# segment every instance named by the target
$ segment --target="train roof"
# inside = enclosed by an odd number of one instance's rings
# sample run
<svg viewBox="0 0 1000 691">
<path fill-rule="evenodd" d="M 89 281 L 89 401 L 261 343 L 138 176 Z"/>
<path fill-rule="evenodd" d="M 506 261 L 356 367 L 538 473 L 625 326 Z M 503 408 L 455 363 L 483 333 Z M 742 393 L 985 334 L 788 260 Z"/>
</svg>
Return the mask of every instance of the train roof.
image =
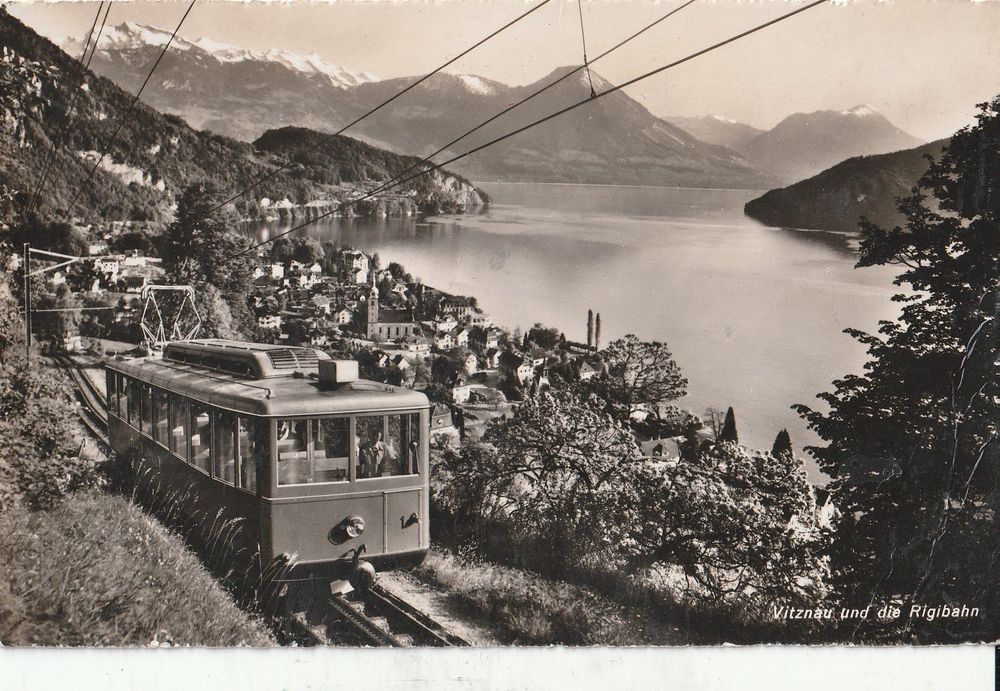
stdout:
<svg viewBox="0 0 1000 691">
<path fill-rule="evenodd" d="M 425 394 L 403 388 L 361 379 L 339 384 L 329 384 L 319 381 L 319 361 L 332 360 L 327 354 L 311 349 L 212 339 L 196 341 L 174 342 L 165 346 L 162 358 L 156 356 L 112 360 L 107 364 L 108 368 L 178 394 L 213 406 L 247 414 L 268 416 L 333 415 L 366 412 L 385 412 L 430 408 Z"/>
</svg>

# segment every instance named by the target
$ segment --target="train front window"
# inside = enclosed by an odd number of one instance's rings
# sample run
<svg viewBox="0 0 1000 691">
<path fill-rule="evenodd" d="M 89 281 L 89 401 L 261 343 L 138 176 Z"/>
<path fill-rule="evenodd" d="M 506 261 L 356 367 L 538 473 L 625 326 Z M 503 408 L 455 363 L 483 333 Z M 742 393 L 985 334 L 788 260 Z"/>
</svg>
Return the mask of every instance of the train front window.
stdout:
<svg viewBox="0 0 1000 691">
<path fill-rule="evenodd" d="M 278 485 L 289 485 L 309 483 L 313 482 L 312 473 L 312 468 L 309 456 L 309 421 L 286 419 L 277 421 Z"/>
<path fill-rule="evenodd" d="M 313 482 L 339 482 L 348 481 L 350 445 L 350 422 L 348 418 L 325 418 L 311 421 L 313 461 Z"/>
<path fill-rule="evenodd" d="M 266 432 L 267 426 L 253 418 L 239 417 L 238 423 L 239 479 L 239 487 L 256 494 L 258 468 L 265 464 L 268 451 Z"/>
<path fill-rule="evenodd" d="M 356 423 L 356 441 L 357 445 L 356 468 L 356 477 L 360 479 L 417 474 L 418 470 L 419 434 L 419 421 L 415 425 L 412 419 L 420 416 L 412 414 L 402 415 L 368 416 L 358 417 Z"/>
<path fill-rule="evenodd" d="M 170 429 L 169 440 L 169 450 L 186 461 L 188 460 L 187 406 L 183 398 L 173 395 L 169 395 L 169 425 Z"/>
<path fill-rule="evenodd" d="M 168 396 L 165 392 L 154 389 L 152 393 L 153 425 L 153 435 L 156 442 L 165 447 L 168 445 L 168 428 L 169 424 L 168 405 Z"/>
<path fill-rule="evenodd" d="M 214 433 L 213 477 L 229 485 L 234 485 L 235 478 L 237 438 L 236 417 L 233 413 L 217 410 L 214 414 L 213 435 Z"/>
<path fill-rule="evenodd" d="M 189 425 L 190 435 L 190 455 L 191 463 L 207 474 L 211 474 L 211 443 L 212 437 L 211 426 L 211 417 L 208 409 L 199 403 L 191 402 L 190 407 Z"/>
</svg>

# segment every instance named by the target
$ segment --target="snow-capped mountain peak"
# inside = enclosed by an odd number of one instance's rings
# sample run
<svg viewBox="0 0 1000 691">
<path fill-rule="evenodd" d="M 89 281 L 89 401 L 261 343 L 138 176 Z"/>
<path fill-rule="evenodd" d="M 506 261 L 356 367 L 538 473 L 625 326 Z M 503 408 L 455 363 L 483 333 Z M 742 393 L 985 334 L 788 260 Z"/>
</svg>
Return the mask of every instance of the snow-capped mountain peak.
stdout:
<svg viewBox="0 0 1000 691">
<path fill-rule="evenodd" d="M 874 115 L 878 115 L 878 112 L 873 108 L 865 104 L 862 104 L 845 111 L 840 111 L 845 115 L 852 115 L 858 117 L 865 117 Z"/>
<path fill-rule="evenodd" d="M 491 95 L 495 93 L 495 89 L 480 77 L 473 75 L 461 74 L 457 75 L 467 89 L 472 93 L 480 95 Z"/>
<path fill-rule="evenodd" d="M 353 71 L 329 62 L 315 52 L 305 56 L 282 49 L 272 49 L 262 52 L 230 45 L 203 37 L 191 40 L 176 35 L 170 45 L 170 50 L 174 50 L 207 55 L 221 63 L 256 62 L 270 62 L 280 64 L 289 69 L 306 74 L 318 74 L 326 76 L 334 86 L 346 87 L 377 80 L 372 74 Z M 119 53 L 153 47 L 162 47 L 170 38 L 172 32 L 126 20 L 119 25 L 105 28 L 98 43 L 98 52 L 108 53 L 113 52 Z M 84 44 L 80 39 L 70 38 L 63 43 L 63 48 L 72 54 L 81 52 Z"/>
</svg>

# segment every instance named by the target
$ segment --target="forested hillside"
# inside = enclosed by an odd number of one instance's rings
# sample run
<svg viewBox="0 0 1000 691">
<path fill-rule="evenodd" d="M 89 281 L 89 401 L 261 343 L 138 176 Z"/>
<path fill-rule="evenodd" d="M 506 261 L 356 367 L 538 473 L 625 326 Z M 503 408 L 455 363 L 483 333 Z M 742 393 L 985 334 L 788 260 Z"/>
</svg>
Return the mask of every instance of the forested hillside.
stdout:
<svg viewBox="0 0 1000 691">
<path fill-rule="evenodd" d="M 260 153 L 250 144 L 190 128 L 181 118 L 162 114 L 140 102 L 130 110 L 133 97 L 108 80 L 89 73 L 82 75 L 80 63 L 0 8 L 0 118 L 8 135 L 0 145 L 0 184 L 19 192 L 22 204 L 40 179 L 53 139 L 57 144 L 38 206 L 43 213 L 88 219 L 169 221 L 179 192 L 196 181 L 213 180 L 224 194 L 237 192 L 285 162 L 280 145 Z M 413 162 L 344 137 L 338 140 L 336 153 L 325 157 L 322 164 L 273 177 L 236 205 L 243 216 L 261 215 L 260 200 L 288 200 L 291 205 L 344 199 L 358 187 L 356 183 L 385 181 L 388 170 L 406 168 Z M 429 201 L 431 191 L 457 210 L 481 197 L 454 179 L 441 177 L 406 188 L 412 202 L 397 208 L 411 212 Z M 105 148 L 108 152 L 91 180 L 87 177 Z M 343 155 L 350 163 L 333 160 Z"/>
<path fill-rule="evenodd" d="M 904 219 L 897 209 L 896 198 L 907 196 L 928 167 L 927 155 L 938 157 L 949 140 L 945 139 L 907 150 L 886 154 L 851 158 L 815 176 L 784 188 L 772 190 L 746 204 L 746 214 L 768 225 L 801 228 L 831 230 L 850 232 L 857 231 L 859 218 L 864 217 L 877 224 L 890 228 L 901 223 Z"/>
</svg>

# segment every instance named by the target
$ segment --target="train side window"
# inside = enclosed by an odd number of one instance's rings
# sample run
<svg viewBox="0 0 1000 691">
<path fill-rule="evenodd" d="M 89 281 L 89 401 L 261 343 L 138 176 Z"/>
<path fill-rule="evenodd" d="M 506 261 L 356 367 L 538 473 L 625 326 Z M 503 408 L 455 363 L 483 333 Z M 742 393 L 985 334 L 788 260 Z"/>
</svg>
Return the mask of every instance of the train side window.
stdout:
<svg viewBox="0 0 1000 691">
<path fill-rule="evenodd" d="M 141 417 L 141 429 L 143 433 L 152 438 L 152 397 L 150 384 L 140 383 Z"/>
<path fill-rule="evenodd" d="M 107 392 L 107 401 L 108 409 L 111 414 L 118 415 L 117 402 L 117 374 L 111 370 L 107 370 L 106 380 Z"/>
<path fill-rule="evenodd" d="M 125 419 L 126 415 L 125 406 L 125 395 L 124 393 L 125 379 L 123 375 L 117 372 L 112 375 L 115 382 L 115 396 L 113 400 L 113 404 L 115 413 L 120 419 Z"/>
<path fill-rule="evenodd" d="M 309 433 L 307 420 L 295 420 L 287 419 L 278 421 L 277 428 L 278 484 L 285 485 L 312 483 L 312 468 L 309 456 Z"/>
<path fill-rule="evenodd" d="M 168 404 L 168 396 L 166 392 L 157 389 L 153 389 L 152 394 L 152 406 L 153 414 L 152 418 L 153 430 L 153 436 L 156 442 L 165 447 L 168 445 L 168 429 L 169 425 Z"/>
<path fill-rule="evenodd" d="M 211 415 L 208 408 L 201 404 L 191 401 L 189 405 L 190 461 L 193 465 L 209 475 L 212 473 L 211 455 L 212 427 Z"/>
<path fill-rule="evenodd" d="M 184 460 L 188 461 L 187 403 L 181 398 L 175 395 L 169 395 L 169 447 L 170 451 Z"/>
<path fill-rule="evenodd" d="M 256 494 L 258 468 L 265 465 L 268 446 L 265 432 L 267 425 L 254 418 L 239 417 L 238 423 L 239 479 L 239 487 Z"/>
<path fill-rule="evenodd" d="M 406 436 L 402 446 L 405 450 L 403 461 L 405 465 L 403 474 L 419 474 L 419 461 L 421 437 L 420 413 L 412 413 L 403 416 Z"/>
<path fill-rule="evenodd" d="M 125 391 L 127 402 L 127 423 L 134 428 L 138 429 L 140 424 L 140 402 L 139 383 L 127 377 L 125 384 Z"/>
<path fill-rule="evenodd" d="M 311 427 L 313 459 L 313 482 L 338 482 L 347 481 L 350 461 L 350 419 L 345 418 L 330 418 L 311 420 Z"/>
<path fill-rule="evenodd" d="M 222 411 L 215 411 L 212 429 L 214 442 L 213 465 L 213 477 L 229 485 L 235 485 L 237 437 L 236 417 L 233 413 Z"/>
<path fill-rule="evenodd" d="M 367 478 L 407 475 L 418 473 L 419 436 L 414 437 L 413 432 L 412 415 L 387 415 L 385 416 L 365 416 L 357 418 L 357 478 Z"/>
</svg>

